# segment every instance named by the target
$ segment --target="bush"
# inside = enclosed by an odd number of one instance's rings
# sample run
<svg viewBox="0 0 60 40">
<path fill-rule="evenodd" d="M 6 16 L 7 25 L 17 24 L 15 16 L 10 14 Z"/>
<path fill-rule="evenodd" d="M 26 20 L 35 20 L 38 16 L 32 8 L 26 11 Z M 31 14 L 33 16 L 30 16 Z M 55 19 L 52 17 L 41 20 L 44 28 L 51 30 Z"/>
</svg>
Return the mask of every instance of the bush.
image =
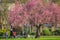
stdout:
<svg viewBox="0 0 60 40">
<path fill-rule="evenodd" d="M 28 34 L 32 35 L 35 35 L 37 33 L 34 32 L 32 32 Z"/>
<path fill-rule="evenodd" d="M 48 30 L 50 29 L 46 28 L 43 30 L 43 35 L 50 36 L 48 35 L 52 35 L 52 32 Z"/>
<path fill-rule="evenodd" d="M 6 29 L 1 30 L 0 28 L 0 36 L 5 36 L 6 30 Z M 8 29 L 8 36 L 10 36 L 10 31 Z"/>
<path fill-rule="evenodd" d="M 59 27 L 57 32 L 60 34 L 60 29 Z"/>
<path fill-rule="evenodd" d="M 56 35 L 60 35 L 60 28 L 58 28 L 58 29 L 54 31 L 55 36 Z"/>
<path fill-rule="evenodd" d="M 4 33 L 1 29 L 0 32 L 0 36 L 3 36 Z"/>
</svg>

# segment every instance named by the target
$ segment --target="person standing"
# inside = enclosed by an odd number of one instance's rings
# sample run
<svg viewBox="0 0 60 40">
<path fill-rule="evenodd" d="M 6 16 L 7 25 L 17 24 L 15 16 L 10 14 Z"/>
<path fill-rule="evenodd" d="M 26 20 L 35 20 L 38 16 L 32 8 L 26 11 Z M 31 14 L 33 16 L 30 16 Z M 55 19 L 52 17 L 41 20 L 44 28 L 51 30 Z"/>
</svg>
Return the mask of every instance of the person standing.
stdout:
<svg viewBox="0 0 60 40">
<path fill-rule="evenodd" d="M 8 31 L 6 31 L 5 36 L 7 39 L 8 37 Z"/>
<path fill-rule="evenodd" d="M 13 37 L 13 29 L 11 25 L 10 32 L 10 37 Z"/>
</svg>

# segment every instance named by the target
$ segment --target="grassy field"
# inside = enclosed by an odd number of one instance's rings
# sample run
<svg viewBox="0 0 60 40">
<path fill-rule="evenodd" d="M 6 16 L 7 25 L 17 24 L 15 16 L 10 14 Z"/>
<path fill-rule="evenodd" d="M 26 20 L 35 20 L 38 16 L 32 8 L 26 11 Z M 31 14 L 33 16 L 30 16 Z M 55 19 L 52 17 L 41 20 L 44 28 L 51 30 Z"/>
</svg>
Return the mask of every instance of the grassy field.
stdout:
<svg viewBox="0 0 60 40">
<path fill-rule="evenodd" d="M 0 40 L 60 40 L 60 36 L 42 36 L 39 38 L 13 38 L 3 39 L 1 38 Z"/>
</svg>

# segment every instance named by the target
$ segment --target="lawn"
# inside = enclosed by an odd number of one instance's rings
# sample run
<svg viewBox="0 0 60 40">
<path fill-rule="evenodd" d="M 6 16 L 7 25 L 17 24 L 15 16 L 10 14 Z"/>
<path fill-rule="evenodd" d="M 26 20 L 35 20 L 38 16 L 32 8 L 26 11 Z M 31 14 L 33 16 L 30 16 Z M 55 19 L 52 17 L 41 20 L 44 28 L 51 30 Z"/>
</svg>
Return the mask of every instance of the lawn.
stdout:
<svg viewBox="0 0 60 40">
<path fill-rule="evenodd" d="M 1 38 L 0 40 L 60 40 L 60 36 L 42 36 L 39 38 L 13 38 L 3 39 Z"/>
</svg>

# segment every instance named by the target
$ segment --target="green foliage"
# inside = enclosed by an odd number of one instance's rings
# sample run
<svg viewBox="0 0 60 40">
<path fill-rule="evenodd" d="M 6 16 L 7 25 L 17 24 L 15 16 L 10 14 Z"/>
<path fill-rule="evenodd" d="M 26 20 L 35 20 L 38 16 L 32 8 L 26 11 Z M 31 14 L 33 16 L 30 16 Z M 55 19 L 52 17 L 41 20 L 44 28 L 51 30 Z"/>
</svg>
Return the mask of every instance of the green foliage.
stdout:
<svg viewBox="0 0 60 40">
<path fill-rule="evenodd" d="M 60 28 L 58 28 L 58 31 L 60 35 Z"/>
<path fill-rule="evenodd" d="M 37 33 L 35 32 L 32 32 L 28 34 L 32 35 L 35 35 Z"/>
<path fill-rule="evenodd" d="M 1 30 L 0 28 L 0 36 L 4 36 L 6 32 L 6 31 L 8 32 L 8 35 L 9 37 L 10 35 L 10 31 L 8 30 L 9 31 L 6 30 L 6 29 Z"/>
<path fill-rule="evenodd" d="M 0 36 L 3 36 L 3 32 L 4 31 L 0 30 Z"/>
<path fill-rule="evenodd" d="M 60 35 L 60 28 L 59 28 L 55 31 L 54 32 L 55 35 Z"/>
<path fill-rule="evenodd" d="M 43 35 L 48 35 L 46 36 L 52 35 L 52 32 L 48 30 L 50 29 L 46 28 L 43 30 Z"/>
</svg>

